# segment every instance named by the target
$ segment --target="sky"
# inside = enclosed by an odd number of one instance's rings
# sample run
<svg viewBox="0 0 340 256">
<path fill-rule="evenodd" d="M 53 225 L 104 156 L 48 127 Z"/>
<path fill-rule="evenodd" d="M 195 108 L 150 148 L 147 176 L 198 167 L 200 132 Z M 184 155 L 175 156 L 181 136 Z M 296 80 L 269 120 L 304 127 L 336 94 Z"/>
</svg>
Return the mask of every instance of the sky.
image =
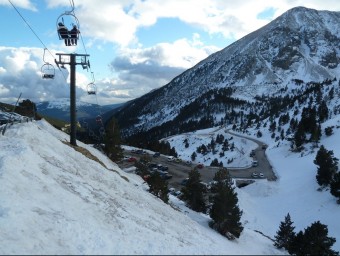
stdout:
<svg viewBox="0 0 340 256">
<path fill-rule="evenodd" d="M 66 53 L 89 54 L 90 69 L 84 70 L 77 64 L 77 98 L 81 101 L 103 105 L 125 102 L 141 96 L 168 83 L 175 77 L 215 52 L 224 48 L 237 40 L 263 26 L 293 7 L 300 6 L 321 10 L 340 11 L 340 2 L 336 0 L 326 0 L 322 1 L 280 0 L 273 1 L 257 0 L 234 1 L 228 0 L 117 0 L 113 1 L 105 0 L 94 1 L 90 0 L 0 0 L 1 31 L 0 44 L 0 102 L 14 103 L 21 92 L 23 97 L 36 102 L 69 97 L 69 66 L 59 70 L 54 63 L 57 53 Z M 81 34 L 78 46 L 66 47 L 58 37 L 56 31 L 56 23 L 63 19 L 69 29 L 73 23 L 78 24 Z M 55 79 L 41 79 L 42 73 L 46 73 L 42 68 L 46 62 L 55 74 Z M 95 84 L 97 95 L 88 95 L 87 90 L 89 84 Z M 65 14 L 71 10 L 74 4 L 74 16 Z"/>
<path fill-rule="evenodd" d="M 266 153 L 279 179 L 275 182 L 262 179 L 242 188 L 235 188 L 238 195 L 240 209 L 244 212 L 241 219 L 244 229 L 239 239 L 231 242 L 207 226 L 210 220 L 208 215 L 192 211 L 186 207 L 185 203 L 170 194 L 171 207 L 147 192 L 147 186 L 138 175 L 126 172 L 93 147 L 77 141 L 78 148 L 87 150 L 103 164 L 89 159 L 66 144 L 69 139 L 68 135 L 56 129 L 44 120 L 11 125 L 0 138 L 0 254 L 48 254 L 143 255 L 242 255 L 284 255 L 285 251 L 275 249 L 272 241 L 259 233 L 274 238 L 281 222 L 289 211 L 296 232 L 303 230 L 317 220 L 328 226 L 328 236 L 333 237 L 337 240 L 332 249 L 340 252 L 340 224 L 338 220 L 340 209 L 334 197 L 327 191 L 318 191 L 315 176 L 317 167 L 312 163 L 317 152 L 310 152 L 302 156 L 290 151 L 288 144 L 283 143 L 278 147 L 271 141 L 269 132 L 264 132 L 262 139 L 268 146 Z M 334 129 L 334 135 L 330 137 L 322 137 L 322 142 L 328 150 L 333 150 L 336 156 L 340 155 L 339 147 L 340 129 Z M 210 143 L 211 137 L 202 134 L 212 133 L 213 129 L 197 132 L 196 139 L 205 144 Z M 175 147 L 183 143 L 181 135 L 171 141 Z M 340 117 L 328 121 L 325 125 L 339 125 Z M 187 154 L 196 148 L 189 145 Z M 242 146 L 235 140 L 235 147 Z M 196 140 L 194 133 L 190 141 Z M 246 154 L 244 163 L 248 162 Z"/>
</svg>

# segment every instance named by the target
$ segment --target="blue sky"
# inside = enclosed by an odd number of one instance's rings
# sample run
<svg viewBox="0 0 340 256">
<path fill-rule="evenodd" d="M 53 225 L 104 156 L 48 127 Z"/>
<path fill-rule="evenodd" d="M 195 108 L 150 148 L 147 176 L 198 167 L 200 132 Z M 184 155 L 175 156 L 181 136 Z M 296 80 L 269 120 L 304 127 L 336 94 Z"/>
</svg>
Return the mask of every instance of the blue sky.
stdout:
<svg viewBox="0 0 340 256">
<path fill-rule="evenodd" d="M 104 105 L 124 102 L 133 99 L 168 83 L 175 77 L 216 51 L 220 50 L 244 36 L 263 26 L 289 9 L 298 6 L 303 6 L 320 10 L 340 11 L 340 4 L 338 0 L 311 1 L 287 0 L 268 1 L 264 0 L 245 0 L 241 2 L 229 0 L 96 0 L 0 0 L 1 31 L 0 44 L 0 102 L 13 103 L 19 94 L 36 102 L 55 99 L 69 96 L 68 71 L 56 71 L 55 79 L 51 80 L 41 79 L 41 68 L 44 63 L 43 58 L 44 48 L 47 47 L 45 61 L 54 64 L 55 53 L 90 53 L 91 70 L 87 71 L 77 65 L 77 97 L 82 101 Z M 65 47 L 56 34 L 56 24 L 58 17 L 71 9 L 71 3 L 75 5 L 74 12 L 79 22 L 82 40 L 77 47 Z M 87 95 L 86 87 L 92 80 L 92 71 L 97 88 L 97 96 Z M 70 26 L 73 21 L 64 16 L 66 25 Z M 33 30 L 28 27 L 26 21 Z"/>
</svg>

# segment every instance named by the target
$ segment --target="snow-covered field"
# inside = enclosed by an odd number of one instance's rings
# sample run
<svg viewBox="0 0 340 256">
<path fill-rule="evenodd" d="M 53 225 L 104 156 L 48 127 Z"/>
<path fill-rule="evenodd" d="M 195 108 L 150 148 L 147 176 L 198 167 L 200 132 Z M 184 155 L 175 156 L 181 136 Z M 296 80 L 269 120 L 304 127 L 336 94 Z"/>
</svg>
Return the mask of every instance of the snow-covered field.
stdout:
<svg viewBox="0 0 340 256">
<path fill-rule="evenodd" d="M 173 206 L 167 205 L 146 191 L 146 186 L 138 175 L 123 172 L 115 164 L 91 146 L 78 142 L 78 146 L 86 149 L 99 159 L 101 164 L 86 157 L 65 143 L 69 140 L 69 136 L 55 129 L 45 121 L 17 124 L 10 127 L 0 139 L 0 254 L 149 254 L 257 254 L 283 254 L 275 249 L 269 239 L 253 230 L 262 228 L 262 218 L 253 223 L 249 223 L 251 217 L 256 218 L 258 209 L 253 208 L 257 198 L 240 191 L 241 206 L 244 211 L 245 228 L 240 238 L 234 241 L 229 241 L 208 227 L 209 216 L 193 212 L 186 208 L 183 203 L 176 198 L 170 197 Z M 263 226 L 263 231 L 276 229 Z"/>
</svg>

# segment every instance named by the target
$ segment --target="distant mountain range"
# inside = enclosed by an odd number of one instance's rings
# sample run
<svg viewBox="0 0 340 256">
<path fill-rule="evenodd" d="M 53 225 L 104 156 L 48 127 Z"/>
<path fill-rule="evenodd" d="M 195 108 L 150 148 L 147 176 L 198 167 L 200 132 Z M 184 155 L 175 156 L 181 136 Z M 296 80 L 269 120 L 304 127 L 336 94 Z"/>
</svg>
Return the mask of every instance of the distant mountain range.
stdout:
<svg viewBox="0 0 340 256">
<path fill-rule="evenodd" d="M 63 99 L 58 99 L 60 100 L 41 102 L 36 104 L 38 113 L 42 115 L 51 117 L 62 120 L 68 122 L 70 121 L 70 100 L 67 98 Z M 109 113 L 116 108 L 121 106 L 124 104 L 115 104 L 102 106 L 95 104 L 87 103 L 78 101 L 76 102 L 77 112 L 77 119 L 80 121 L 87 121 L 92 119 L 95 120 L 96 116 L 101 115 L 102 117 L 111 116 L 113 115 Z"/>
<path fill-rule="evenodd" d="M 291 96 L 291 101 L 305 93 L 300 88 L 308 88 L 309 83 L 326 83 L 333 81 L 339 77 L 340 72 L 340 12 L 324 11 L 319 11 L 302 7 L 297 7 L 288 11 L 265 26 L 251 33 L 220 51 L 213 54 L 190 69 L 184 72 L 162 87 L 130 102 L 119 109 L 115 115 L 119 122 L 121 128 L 121 132 L 125 138 L 140 138 L 145 135 L 146 140 L 157 139 L 177 133 L 205 128 L 217 125 L 234 123 L 241 127 L 245 123 L 267 118 L 271 107 L 267 104 L 275 102 L 275 97 Z"/>
</svg>

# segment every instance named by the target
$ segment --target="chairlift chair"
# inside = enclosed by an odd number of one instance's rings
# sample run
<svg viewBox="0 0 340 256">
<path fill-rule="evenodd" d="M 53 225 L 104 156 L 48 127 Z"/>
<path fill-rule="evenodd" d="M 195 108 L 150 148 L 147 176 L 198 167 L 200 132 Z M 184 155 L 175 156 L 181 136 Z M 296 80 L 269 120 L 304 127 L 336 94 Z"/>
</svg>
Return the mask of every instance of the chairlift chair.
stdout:
<svg viewBox="0 0 340 256">
<path fill-rule="evenodd" d="M 42 78 L 45 79 L 54 79 L 55 75 L 55 71 L 54 66 L 48 63 L 45 63 L 41 68 Z"/>
<path fill-rule="evenodd" d="M 44 48 L 43 62 L 44 60 L 45 64 L 43 64 L 41 68 L 42 78 L 45 79 L 54 79 L 55 75 L 55 69 L 53 65 L 45 61 L 45 54 L 46 48 Z"/>
<path fill-rule="evenodd" d="M 88 123 L 85 121 L 83 121 L 83 125 L 84 129 L 88 129 Z"/>
<path fill-rule="evenodd" d="M 93 81 L 87 85 L 87 91 L 89 95 L 95 95 L 97 90 L 96 89 L 96 85 L 94 83 L 94 78 L 93 73 L 92 71 Z"/>
<path fill-rule="evenodd" d="M 74 6 L 73 6 L 71 11 L 67 11 L 59 16 L 57 19 L 56 24 L 56 26 L 58 33 L 59 40 L 73 40 L 71 39 L 78 40 L 79 38 L 79 33 L 74 34 L 74 36 L 73 38 L 69 37 L 70 33 L 69 35 L 70 29 L 64 24 L 69 22 L 72 27 L 71 28 L 75 25 L 79 31 L 80 26 L 78 18 L 75 15 L 73 11 L 74 10 Z M 59 24 L 61 24 L 67 28 L 67 30 L 63 31 L 65 30 L 60 31 L 59 28 L 60 27 Z M 67 46 L 71 46 L 71 44 L 64 44 Z"/>
<path fill-rule="evenodd" d="M 96 88 L 95 84 L 91 83 L 87 85 L 87 91 L 89 95 L 95 95 L 96 93 Z"/>
<path fill-rule="evenodd" d="M 94 134 L 93 130 L 89 129 L 89 136 L 92 137 L 94 136 Z"/>
<path fill-rule="evenodd" d="M 105 134 L 105 128 L 104 127 L 100 127 L 99 132 L 101 136 L 104 136 Z"/>
<path fill-rule="evenodd" d="M 102 124 L 102 118 L 99 114 L 96 118 L 96 123 L 98 124 Z"/>
</svg>

